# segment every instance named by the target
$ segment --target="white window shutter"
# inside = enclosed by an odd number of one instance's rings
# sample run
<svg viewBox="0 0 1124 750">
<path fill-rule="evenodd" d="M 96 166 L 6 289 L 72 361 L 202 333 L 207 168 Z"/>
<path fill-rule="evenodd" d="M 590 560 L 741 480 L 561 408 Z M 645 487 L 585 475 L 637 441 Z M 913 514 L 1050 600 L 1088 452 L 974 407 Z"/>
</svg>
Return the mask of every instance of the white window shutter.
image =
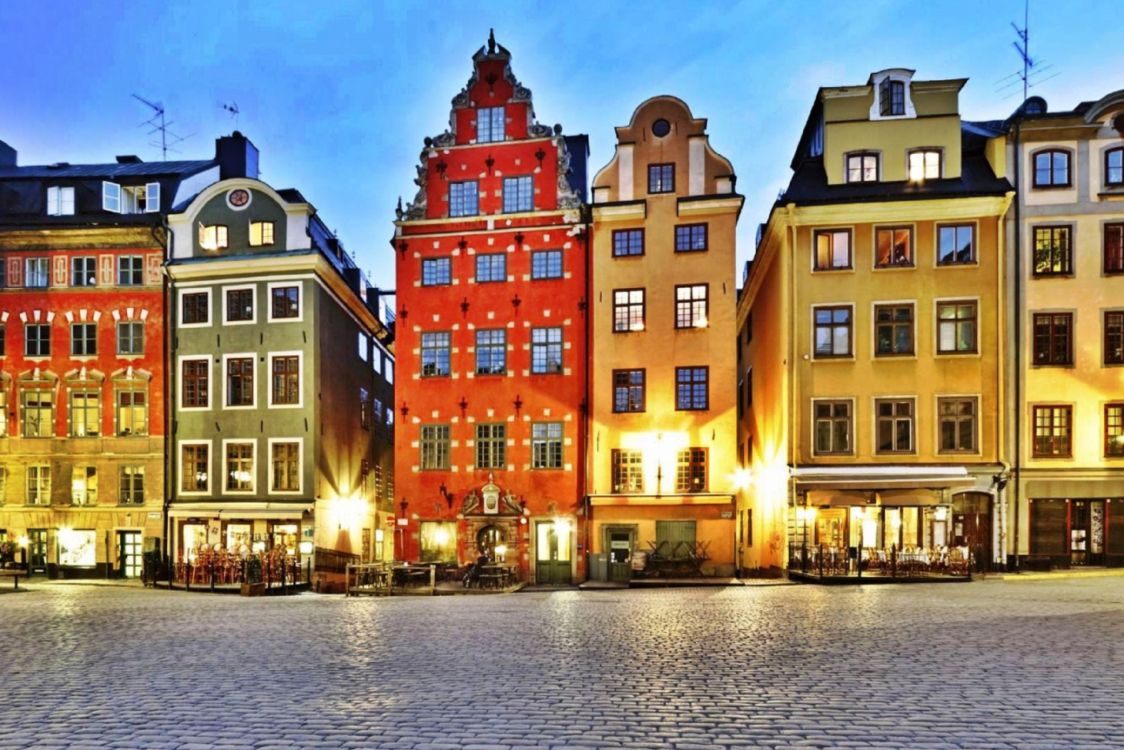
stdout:
<svg viewBox="0 0 1124 750">
<path fill-rule="evenodd" d="M 47 194 L 47 214 L 51 216 L 59 215 L 59 187 L 48 187 Z"/>
<path fill-rule="evenodd" d="M 160 209 L 160 183 L 156 182 L 146 183 L 146 191 L 145 212 L 158 212 Z"/>
<path fill-rule="evenodd" d="M 73 187 L 64 187 L 59 189 L 59 204 L 58 209 L 60 215 L 73 215 L 75 212 L 75 195 Z"/>
<path fill-rule="evenodd" d="M 102 204 L 103 210 L 117 213 L 121 213 L 121 190 L 120 185 L 107 181 L 103 181 L 102 186 Z"/>
</svg>

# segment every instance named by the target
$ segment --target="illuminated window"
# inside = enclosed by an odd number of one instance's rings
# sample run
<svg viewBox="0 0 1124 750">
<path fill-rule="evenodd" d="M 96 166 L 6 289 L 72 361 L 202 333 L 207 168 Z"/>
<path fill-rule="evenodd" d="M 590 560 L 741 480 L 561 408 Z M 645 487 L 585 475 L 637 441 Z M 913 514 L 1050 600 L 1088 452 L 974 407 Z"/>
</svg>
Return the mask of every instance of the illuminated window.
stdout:
<svg viewBox="0 0 1124 750">
<path fill-rule="evenodd" d="M 230 442 L 225 445 L 225 490 L 229 492 L 252 492 L 254 488 L 254 460 L 255 444 L 250 442 Z"/>
<path fill-rule="evenodd" d="M 852 353 L 852 310 L 850 306 L 814 307 L 814 357 L 818 359 L 838 357 L 850 357 Z"/>
<path fill-rule="evenodd" d="M 32 465 L 27 467 L 26 474 L 26 503 L 32 505 L 49 505 L 51 492 L 51 469 L 49 465 Z"/>
<path fill-rule="evenodd" d="M 635 494 L 644 492 L 643 465 L 642 452 L 635 450 L 613 449 L 611 452 L 613 492 L 623 494 Z"/>
<path fill-rule="evenodd" d="M 941 177 L 942 156 L 941 151 L 933 149 L 926 149 L 909 152 L 909 164 L 909 180 L 914 181 L 920 181 L 928 179 L 937 179 Z"/>
<path fill-rule="evenodd" d="M 499 423 L 494 424 L 477 424 L 475 431 L 475 464 L 477 469 L 506 469 L 506 425 Z"/>
<path fill-rule="evenodd" d="M 846 155 L 846 179 L 847 183 L 874 182 L 878 180 L 878 154 L 871 152 L 860 152 Z"/>
<path fill-rule="evenodd" d="M 551 327 L 549 328 L 532 328 L 531 351 L 531 373 L 536 374 L 557 374 L 563 371 L 563 336 L 561 327 Z"/>
<path fill-rule="evenodd" d="M 937 303 L 938 333 L 937 350 L 939 354 L 966 353 L 973 353 L 977 351 L 978 310 L 976 301 L 946 301 Z"/>
<path fill-rule="evenodd" d="M 497 107 L 479 108 L 477 112 L 477 143 L 497 142 L 505 140 L 505 109 L 502 105 Z"/>
<path fill-rule="evenodd" d="M 667 193 L 674 192 L 675 186 L 674 163 L 664 163 L 662 164 L 651 164 L 648 168 L 648 192 L 652 194 Z"/>
<path fill-rule="evenodd" d="M 457 558 L 456 522 L 422 521 L 419 526 L 419 556 L 421 562 L 455 562 Z"/>
<path fill-rule="evenodd" d="M 707 452 L 705 448 L 694 447 L 679 451 L 677 457 L 676 491 L 681 493 L 700 492 L 707 492 Z"/>
<path fill-rule="evenodd" d="M 938 231 L 938 265 L 944 265 L 971 264 L 976 262 L 974 239 L 974 225 L 957 225 L 939 226 Z"/>
<path fill-rule="evenodd" d="M 97 337 L 96 324 L 92 323 L 79 323 L 71 325 L 71 354 L 74 356 L 89 356 L 96 355 L 97 351 Z"/>
<path fill-rule="evenodd" d="M 476 282 L 481 283 L 506 281 L 506 253 L 488 253 L 476 255 Z"/>
<path fill-rule="evenodd" d="M 1105 406 L 1104 418 L 1105 430 L 1105 444 L 1104 451 L 1106 457 L 1124 457 L 1124 403 L 1110 403 Z"/>
<path fill-rule="evenodd" d="M 442 257 L 438 258 L 422 259 L 422 286 L 446 285 L 451 284 L 451 259 L 447 257 Z"/>
<path fill-rule="evenodd" d="M 420 434 L 420 466 L 422 470 L 441 470 L 449 468 L 450 454 L 450 429 L 448 425 L 421 425 Z"/>
<path fill-rule="evenodd" d="M 8 411 L 8 398 L 6 389 L 2 385 L 2 381 L 0 381 L 0 437 L 8 436 L 8 421 L 7 417 Z M 0 505 L 3 501 L 3 496 L 0 492 Z M 0 477 L 1 480 L 5 477 Z"/>
<path fill-rule="evenodd" d="M 148 417 L 147 392 L 143 390 L 118 390 L 116 394 L 116 435 L 121 436 L 143 436 L 148 434 Z"/>
<path fill-rule="evenodd" d="M 875 246 L 876 254 L 875 265 L 880 268 L 889 267 L 908 267 L 913 265 L 912 240 L 912 229 L 908 227 L 880 227 L 875 230 Z"/>
<path fill-rule="evenodd" d="M 561 422 L 532 423 L 532 469 L 561 469 L 563 465 L 563 426 Z"/>
<path fill-rule="evenodd" d="M 850 454 L 852 450 L 853 418 L 852 401 L 814 401 L 814 413 L 815 453 L 820 454 Z"/>
<path fill-rule="evenodd" d="M 907 453 L 913 451 L 914 439 L 914 399 L 875 399 L 876 425 L 876 453 Z"/>
<path fill-rule="evenodd" d="M 200 224 L 198 228 L 198 243 L 202 249 L 211 251 L 221 249 L 228 247 L 228 227 L 224 225 L 206 225 Z"/>
<path fill-rule="evenodd" d="M 270 221 L 258 221 L 249 223 L 249 242 L 250 246 L 268 246 L 274 244 L 274 222 Z"/>
<path fill-rule="evenodd" d="M 369 430 L 371 425 L 372 412 L 370 392 L 366 389 L 361 387 L 359 390 L 359 399 L 358 407 L 360 427 L 365 430 Z"/>
<path fill-rule="evenodd" d="M 536 280 L 563 278 L 563 259 L 561 250 L 545 250 L 543 251 L 535 251 L 531 253 L 532 267 L 531 279 Z"/>
<path fill-rule="evenodd" d="M 276 441 L 270 443 L 271 478 L 270 489 L 276 492 L 300 492 L 301 484 L 300 441 Z"/>
<path fill-rule="evenodd" d="M 26 437 L 53 437 L 55 432 L 55 413 L 54 392 L 52 388 L 21 388 L 21 436 Z"/>
<path fill-rule="evenodd" d="M 617 333 L 637 331 L 643 331 L 645 327 L 645 289 L 619 289 L 613 291 L 613 331 Z"/>
<path fill-rule="evenodd" d="M 421 377 L 441 377 L 450 375 L 451 337 L 449 332 L 430 332 L 421 334 Z"/>
<path fill-rule="evenodd" d="M 119 480 L 119 503 L 124 504 L 135 504 L 139 505 L 144 503 L 144 482 L 145 470 L 144 466 L 128 465 L 120 467 Z"/>
<path fill-rule="evenodd" d="M 814 232 L 815 252 L 815 270 L 829 270 L 848 269 L 852 267 L 851 246 L 851 230 L 824 230 Z"/>
<path fill-rule="evenodd" d="M 1104 364 L 1124 364 L 1124 311 L 1107 311 L 1104 315 Z"/>
<path fill-rule="evenodd" d="M 1073 313 L 1034 313 L 1033 318 L 1033 364 L 1040 366 L 1060 365 L 1064 366 L 1073 365 Z"/>
<path fill-rule="evenodd" d="M 706 251 L 708 247 L 708 224 L 693 224 L 675 226 L 675 252 L 691 252 Z"/>
<path fill-rule="evenodd" d="M 506 329 L 476 329 L 476 374 L 481 375 L 497 375 L 506 373 Z"/>
<path fill-rule="evenodd" d="M 612 256 L 616 257 L 639 256 L 644 255 L 644 231 L 641 229 L 629 229 L 625 230 L 614 230 L 612 234 L 613 242 Z"/>
<path fill-rule="evenodd" d="M 77 465 L 72 468 L 71 491 L 71 502 L 75 505 L 96 505 L 98 496 L 98 481 L 96 467 L 87 465 Z"/>
<path fill-rule="evenodd" d="M 59 565 L 65 567 L 78 567 L 93 568 L 96 564 L 96 547 L 97 535 L 94 530 L 60 530 L 58 537 L 58 543 Z"/>
<path fill-rule="evenodd" d="M 978 398 L 938 398 L 939 452 L 975 452 L 977 448 Z"/>
<path fill-rule="evenodd" d="M 1072 455 L 1072 405 L 1034 405 L 1033 410 L 1033 427 L 1034 431 L 1033 452 L 1034 457 L 1068 457 Z"/>
<path fill-rule="evenodd" d="M 98 390 L 77 388 L 71 388 L 70 393 L 70 398 L 68 419 L 69 423 L 69 436 L 74 437 L 95 437 L 100 435 L 101 411 L 101 399 Z"/>
<path fill-rule="evenodd" d="M 517 177 L 503 178 L 503 209 L 505 213 L 533 211 L 533 179 L 530 175 Z"/>
<path fill-rule="evenodd" d="M 709 406 L 709 367 L 676 367 L 676 410 L 707 410 Z"/>
<path fill-rule="evenodd" d="M 624 370 L 614 370 L 612 374 L 613 390 L 613 411 L 617 413 L 636 412 L 645 412 L 646 390 L 645 380 L 647 372 L 643 369 L 626 369 Z"/>
<path fill-rule="evenodd" d="M 1071 273 L 1072 263 L 1071 230 L 1070 226 L 1042 226 L 1034 228 L 1034 276 L 1066 275 Z"/>
<path fill-rule="evenodd" d="M 695 284 L 693 285 L 679 285 L 675 286 L 676 296 L 676 325 L 676 329 L 705 328 L 708 324 L 708 284 Z"/>
<path fill-rule="evenodd" d="M 184 444 L 181 448 L 181 492 L 207 492 L 209 488 L 209 444 Z"/>
<path fill-rule="evenodd" d="M 896 305 L 875 305 L 875 356 L 910 355 L 914 353 L 914 306 L 910 304 L 900 304 Z"/>
<path fill-rule="evenodd" d="M 1033 181 L 1034 187 L 1064 187 L 1070 185 L 1070 153 L 1062 150 L 1046 150 L 1038 152 L 1034 155 L 1034 170 Z"/>
<path fill-rule="evenodd" d="M 301 404 L 300 363 L 300 357 L 296 355 L 271 355 L 271 405 L 297 405 Z"/>
<path fill-rule="evenodd" d="M 449 184 L 449 217 L 474 216 L 478 214 L 478 202 L 479 192 L 478 181 L 453 182 Z"/>
</svg>

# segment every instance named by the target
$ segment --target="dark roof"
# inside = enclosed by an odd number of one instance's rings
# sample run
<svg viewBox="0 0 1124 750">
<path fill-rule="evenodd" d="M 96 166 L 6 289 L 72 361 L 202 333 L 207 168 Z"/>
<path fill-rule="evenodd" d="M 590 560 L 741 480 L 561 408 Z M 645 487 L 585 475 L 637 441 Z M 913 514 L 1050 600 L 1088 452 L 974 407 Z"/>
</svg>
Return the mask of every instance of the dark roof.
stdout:
<svg viewBox="0 0 1124 750">
<path fill-rule="evenodd" d="M 102 164 L 82 164 L 74 165 L 62 163 L 58 165 L 0 166 L 0 179 L 26 178 L 30 179 L 57 178 L 111 178 L 194 174 L 217 164 L 213 159 L 204 161 L 170 161 Z"/>
<path fill-rule="evenodd" d="M 298 189 L 292 188 L 283 188 L 276 191 L 284 200 L 290 203 L 308 203 L 308 201 Z"/>
<path fill-rule="evenodd" d="M 796 167 L 788 187 L 777 203 L 819 204 L 905 200 L 919 200 L 955 196 L 1002 195 L 1014 189 L 1005 178 L 996 177 L 983 152 L 983 146 L 989 136 L 976 132 L 983 129 L 978 122 L 962 128 L 962 155 L 961 176 L 956 179 L 927 180 L 917 183 L 908 181 L 852 183 L 837 185 L 828 185 L 822 158 L 806 159 Z"/>
</svg>

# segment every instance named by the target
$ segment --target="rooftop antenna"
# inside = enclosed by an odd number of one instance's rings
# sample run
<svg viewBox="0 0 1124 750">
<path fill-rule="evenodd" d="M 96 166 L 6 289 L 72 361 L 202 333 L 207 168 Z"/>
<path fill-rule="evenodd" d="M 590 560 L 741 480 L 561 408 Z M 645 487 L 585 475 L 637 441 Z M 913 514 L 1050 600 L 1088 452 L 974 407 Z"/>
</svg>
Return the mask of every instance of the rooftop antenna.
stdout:
<svg viewBox="0 0 1124 750">
<path fill-rule="evenodd" d="M 173 146 L 191 136 L 180 136 L 168 129 L 174 123 L 165 121 L 165 109 L 162 103 L 152 102 L 134 93 L 133 97 L 150 108 L 153 112 L 153 117 L 141 124 L 154 128 L 147 135 L 151 135 L 160 132 L 160 139 L 158 143 L 154 142 L 149 145 L 160 147 L 162 154 L 162 160 L 166 160 L 168 150 L 177 151 Z M 169 135 L 172 139 L 172 146 L 168 142 Z"/>
<path fill-rule="evenodd" d="M 235 127 L 237 130 L 239 123 L 239 117 L 240 111 L 236 102 L 233 101 L 229 104 L 224 103 L 220 105 L 224 111 L 228 112 L 231 117 L 235 120 Z"/>
<path fill-rule="evenodd" d="M 1030 56 L 1029 49 L 1029 0 L 1024 0 L 1024 24 L 1020 27 L 1014 22 L 1010 23 L 1019 40 L 1011 42 L 1023 66 L 1021 70 L 1016 71 L 996 81 L 996 92 L 1000 93 L 1011 90 L 1003 99 L 1014 97 L 1018 93 L 1017 84 L 1022 83 L 1023 103 L 1028 99 L 1030 89 L 1061 74 L 1059 70 L 1043 77 L 1041 76 L 1055 67 L 1052 63 L 1047 63 L 1043 59 Z"/>
<path fill-rule="evenodd" d="M 1035 60 L 1029 55 L 1029 0 L 1024 0 L 1024 23 L 1021 28 L 1013 22 L 1010 23 L 1020 40 L 1012 43 L 1023 63 L 1023 70 L 1019 76 L 1023 85 L 1023 102 L 1028 98 L 1029 80 L 1030 73 L 1035 64 Z"/>
</svg>

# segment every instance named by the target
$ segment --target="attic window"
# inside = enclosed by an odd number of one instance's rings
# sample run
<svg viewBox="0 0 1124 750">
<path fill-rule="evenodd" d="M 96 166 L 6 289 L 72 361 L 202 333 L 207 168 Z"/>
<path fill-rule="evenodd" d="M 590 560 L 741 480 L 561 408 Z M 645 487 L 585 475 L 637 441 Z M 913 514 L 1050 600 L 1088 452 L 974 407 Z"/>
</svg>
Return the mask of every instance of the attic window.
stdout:
<svg viewBox="0 0 1124 750">
<path fill-rule="evenodd" d="M 73 187 L 66 187 L 50 186 L 47 191 L 47 214 L 51 216 L 72 215 L 75 213 L 75 193 Z"/>
<path fill-rule="evenodd" d="M 502 105 L 498 107 L 480 108 L 477 112 L 477 143 L 502 142 L 505 138 L 505 109 Z"/>
<path fill-rule="evenodd" d="M 653 122 L 652 127 L 652 131 L 655 136 L 661 138 L 667 136 L 670 132 L 671 129 L 670 124 L 667 119 L 661 118 Z"/>
<path fill-rule="evenodd" d="M 905 105 L 905 81 L 886 78 L 881 82 L 879 95 L 881 116 L 901 116 L 906 114 Z"/>
<path fill-rule="evenodd" d="M 909 170 L 909 180 L 914 181 L 922 181 L 928 179 L 939 179 L 941 175 L 941 151 L 936 149 L 923 149 L 910 152 L 908 164 Z"/>
</svg>

